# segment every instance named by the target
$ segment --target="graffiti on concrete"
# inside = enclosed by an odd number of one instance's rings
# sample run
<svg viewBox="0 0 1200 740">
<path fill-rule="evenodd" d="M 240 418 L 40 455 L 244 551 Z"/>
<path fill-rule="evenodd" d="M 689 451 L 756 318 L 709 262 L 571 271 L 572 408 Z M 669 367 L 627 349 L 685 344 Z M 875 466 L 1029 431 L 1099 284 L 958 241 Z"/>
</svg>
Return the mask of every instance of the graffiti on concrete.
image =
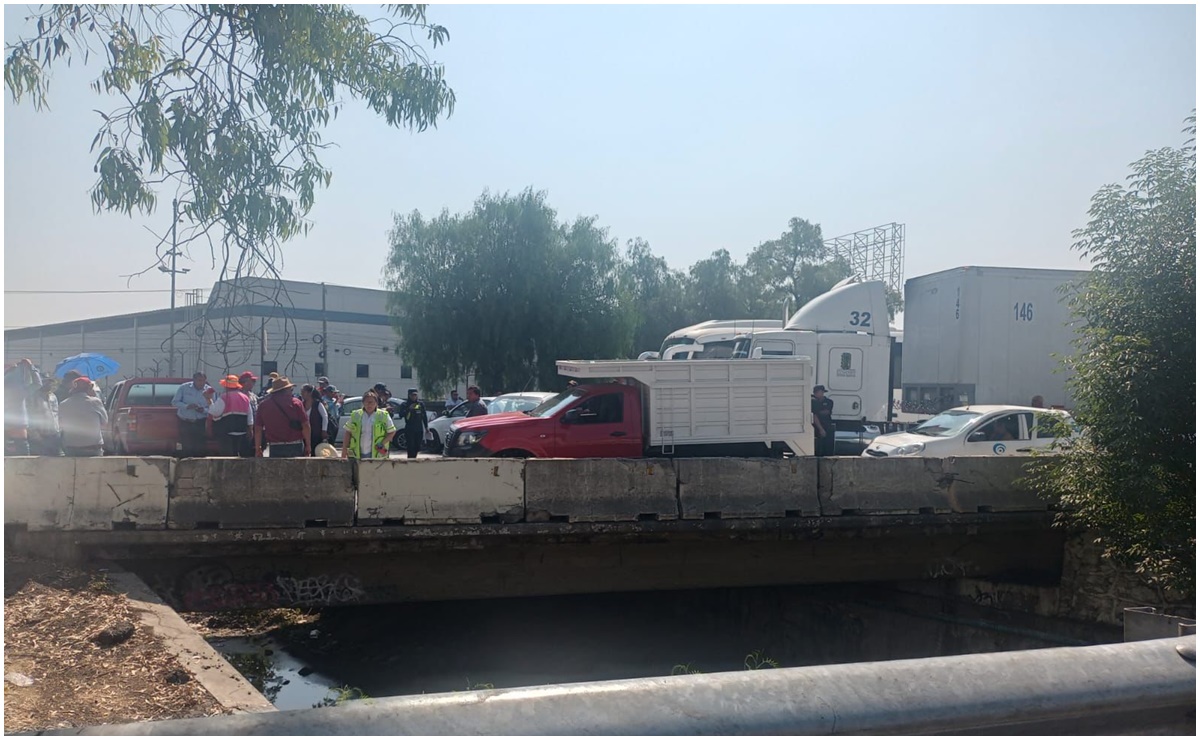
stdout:
<svg viewBox="0 0 1200 740">
<path fill-rule="evenodd" d="M 931 563 L 926 569 L 925 574 L 926 578 L 936 579 L 939 578 L 955 578 L 966 577 L 969 569 L 973 568 L 974 564 L 969 561 L 951 557 L 937 562 Z"/>
<path fill-rule="evenodd" d="M 248 608 L 265 608 L 287 606 L 327 606 L 359 602 L 365 594 L 357 577 L 345 573 L 334 575 L 322 574 L 299 578 L 288 574 L 273 575 L 257 580 L 238 580 L 229 568 L 221 564 L 199 566 L 187 572 L 179 579 L 176 591 L 182 609 L 188 611 L 213 611 Z"/>
<path fill-rule="evenodd" d="M 342 574 L 332 577 L 323 574 L 305 578 L 297 578 L 281 576 L 276 578 L 275 582 L 284 595 L 287 601 L 296 605 L 334 605 L 358 602 L 364 594 L 361 585 L 356 577 L 346 574 Z"/>
</svg>

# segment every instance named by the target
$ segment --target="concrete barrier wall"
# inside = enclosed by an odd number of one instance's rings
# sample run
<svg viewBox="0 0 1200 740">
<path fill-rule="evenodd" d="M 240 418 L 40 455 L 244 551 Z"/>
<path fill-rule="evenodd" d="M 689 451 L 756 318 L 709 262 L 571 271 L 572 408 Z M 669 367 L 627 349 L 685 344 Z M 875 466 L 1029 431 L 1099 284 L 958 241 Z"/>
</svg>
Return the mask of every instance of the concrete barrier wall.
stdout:
<svg viewBox="0 0 1200 740">
<path fill-rule="evenodd" d="M 485 521 L 518 522 L 524 518 L 524 459 L 420 459 L 415 461 L 399 460 L 365 460 L 357 462 L 358 524 L 380 524 L 391 521 L 409 524 L 480 523 Z"/>
<path fill-rule="evenodd" d="M 25 525 L 28 530 L 110 530 L 115 528 L 162 529 L 166 525 L 169 487 L 174 471 L 175 459 L 164 457 L 130 458 L 103 457 L 87 458 L 58 457 L 54 458 L 11 457 L 5 459 L 5 482 L 4 499 L 5 523 Z"/>
<path fill-rule="evenodd" d="M 527 521 L 545 521 L 563 516 L 569 522 L 663 520 L 673 520 L 679 518 L 677 496 L 677 474 L 672 461 L 661 459 L 531 459 L 526 462 L 525 500 Z"/>
<path fill-rule="evenodd" d="M 5 523 L 38 530 L 344 527 L 360 524 L 434 524 L 542 521 L 603 522 L 719 518 L 772 518 L 794 516 L 1045 511 L 1049 506 L 1021 484 L 1028 458 L 830 458 L 746 459 L 725 458 L 659 459 L 457 459 L 366 461 L 311 459 L 282 460 L 221 458 L 190 459 L 109 457 L 95 458 L 7 458 L 5 462 Z"/>
<path fill-rule="evenodd" d="M 683 519 L 726 518 L 760 518 L 819 515 L 817 465 L 817 458 L 762 459 L 711 458 L 676 459 L 675 464 L 678 475 L 680 505 Z"/>
<path fill-rule="evenodd" d="M 170 497 L 168 527 L 172 529 L 304 527 L 308 524 L 331 526 L 353 526 L 355 516 L 355 493 L 350 462 L 345 460 L 314 458 L 279 459 L 261 458 L 189 458 L 177 462 L 175 485 Z"/>
<path fill-rule="evenodd" d="M 1045 511 L 1049 507 L 1046 502 L 1020 484 L 1028 458 L 1009 457 L 1005 458 L 966 457 L 954 458 L 888 458 L 884 459 L 837 457 L 818 459 L 820 507 L 826 516 L 847 513 L 867 514 L 974 513 L 982 511 Z"/>
</svg>

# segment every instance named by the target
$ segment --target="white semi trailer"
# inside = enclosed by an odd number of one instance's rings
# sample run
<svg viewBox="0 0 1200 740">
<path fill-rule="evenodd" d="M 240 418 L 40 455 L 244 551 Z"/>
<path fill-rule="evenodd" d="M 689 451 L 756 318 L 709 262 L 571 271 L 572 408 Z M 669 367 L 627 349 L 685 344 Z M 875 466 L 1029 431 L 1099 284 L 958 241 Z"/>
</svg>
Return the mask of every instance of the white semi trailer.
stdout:
<svg viewBox="0 0 1200 740">
<path fill-rule="evenodd" d="M 902 408 L 905 412 L 926 416 L 950 407 L 983 404 L 1029 405 L 1034 396 L 1041 395 L 1046 405 L 1070 408 L 1073 403 L 1057 356 L 1072 354 L 1076 329 L 1064 298 L 1062 287 L 1079 282 L 1089 274 L 1085 271 L 972 266 L 947 270 L 910 279 L 905 283 L 905 348 L 903 361 Z"/>
</svg>

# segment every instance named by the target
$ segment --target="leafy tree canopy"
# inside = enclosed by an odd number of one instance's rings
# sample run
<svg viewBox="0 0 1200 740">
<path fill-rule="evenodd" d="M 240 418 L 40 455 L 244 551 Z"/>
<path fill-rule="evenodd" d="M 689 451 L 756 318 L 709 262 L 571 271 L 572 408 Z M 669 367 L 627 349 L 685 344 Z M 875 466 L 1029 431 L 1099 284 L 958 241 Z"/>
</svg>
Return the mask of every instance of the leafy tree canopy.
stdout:
<svg viewBox="0 0 1200 740">
<path fill-rule="evenodd" d="M 421 36 L 434 48 L 449 39 L 446 28 L 426 21 L 425 5 L 391 5 L 385 18 L 371 21 L 344 5 L 45 5 L 28 20 L 32 34 L 6 46 L 5 85 L 15 101 L 29 100 L 37 108 L 48 106 L 51 69 L 57 63 L 95 56 L 103 60 L 92 88 L 104 97 L 93 144 L 97 181 L 90 194 L 95 209 L 148 214 L 155 210 L 160 192 L 178 201 L 184 225 L 180 247 L 197 240 L 207 244 L 223 278 L 277 274 L 280 243 L 305 230 L 317 188 L 329 185 L 331 174 L 318 157 L 327 145 L 320 133 L 350 97 L 359 100 L 394 126 L 422 131 L 453 111 L 455 97 L 443 77 L 443 67 L 430 61 L 416 40 Z M 170 248 L 165 234 L 158 247 L 156 267 Z"/>
<path fill-rule="evenodd" d="M 752 291 L 746 298 L 752 315 L 765 317 L 779 315 L 786 301 L 791 313 L 853 273 L 846 261 L 832 259 L 823 237 L 820 225 L 798 218 L 789 220 L 789 228 L 776 239 L 763 242 L 748 256 L 745 268 Z"/>
<path fill-rule="evenodd" d="M 1074 414 L 1085 432 L 1059 459 L 1038 462 L 1032 482 L 1046 495 L 1060 499 L 1070 511 L 1068 518 L 1098 531 L 1109 555 L 1134 565 L 1152 582 L 1189 598 L 1194 595 L 1196 504 L 1195 457 L 1196 201 L 1195 114 L 1188 121 L 1192 140 L 1182 147 L 1153 150 L 1132 165 L 1127 185 L 1109 184 L 1093 197 L 1087 226 L 1075 232 L 1075 248 L 1093 263 L 1089 279 L 1068 298 L 1072 311 L 1082 324 L 1074 356 L 1065 359 L 1076 401 Z"/>
<path fill-rule="evenodd" d="M 517 195 L 483 193 L 469 213 L 451 215 L 445 211 L 431 221 L 416 212 L 395 217 L 387 273 L 391 296 L 391 310 L 399 336 L 400 351 L 417 369 L 427 392 L 438 393 L 447 384 L 473 374 L 485 393 L 556 389 L 565 383 L 556 373 L 556 360 L 620 357 L 629 344 L 634 322 L 620 300 L 617 246 L 591 217 L 560 223 L 542 193 L 528 189 Z"/>
</svg>

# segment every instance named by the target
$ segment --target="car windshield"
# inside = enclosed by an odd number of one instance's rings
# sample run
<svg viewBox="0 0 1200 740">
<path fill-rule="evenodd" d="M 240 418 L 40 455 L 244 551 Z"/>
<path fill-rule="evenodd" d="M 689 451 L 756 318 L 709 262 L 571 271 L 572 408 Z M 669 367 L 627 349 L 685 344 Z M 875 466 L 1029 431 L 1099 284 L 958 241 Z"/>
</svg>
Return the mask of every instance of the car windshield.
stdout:
<svg viewBox="0 0 1200 740">
<path fill-rule="evenodd" d="M 687 336 L 676 337 L 672 335 L 666 338 L 659 351 L 660 357 L 665 354 L 670 347 L 678 345 L 689 345 L 695 343 L 695 339 Z"/>
<path fill-rule="evenodd" d="M 749 358 L 751 347 L 753 341 L 753 337 L 744 337 L 735 340 L 735 343 L 732 355 L 733 359 L 744 359 Z"/>
<path fill-rule="evenodd" d="M 976 412 L 959 410 L 949 410 L 941 413 L 916 427 L 911 433 L 925 436 L 938 437 L 948 437 L 953 436 L 970 423 L 982 415 Z"/>
<path fill-rule="evenodd" d="M 579 388 L 574 389 L 560 393 L 547 399 L 543 402 L 525 413 L 531 416 L 540 417 L 548 417 L 552 416 L 575 400 L 583 395 L 583 390 Z"/>
<path fill-rule="evenodd" d="M 538 396 L 504 396 L 494 399 L 488 408 L 491 414 L 525 411 L 535 408 L 543 399 Z"/>
</svg>

